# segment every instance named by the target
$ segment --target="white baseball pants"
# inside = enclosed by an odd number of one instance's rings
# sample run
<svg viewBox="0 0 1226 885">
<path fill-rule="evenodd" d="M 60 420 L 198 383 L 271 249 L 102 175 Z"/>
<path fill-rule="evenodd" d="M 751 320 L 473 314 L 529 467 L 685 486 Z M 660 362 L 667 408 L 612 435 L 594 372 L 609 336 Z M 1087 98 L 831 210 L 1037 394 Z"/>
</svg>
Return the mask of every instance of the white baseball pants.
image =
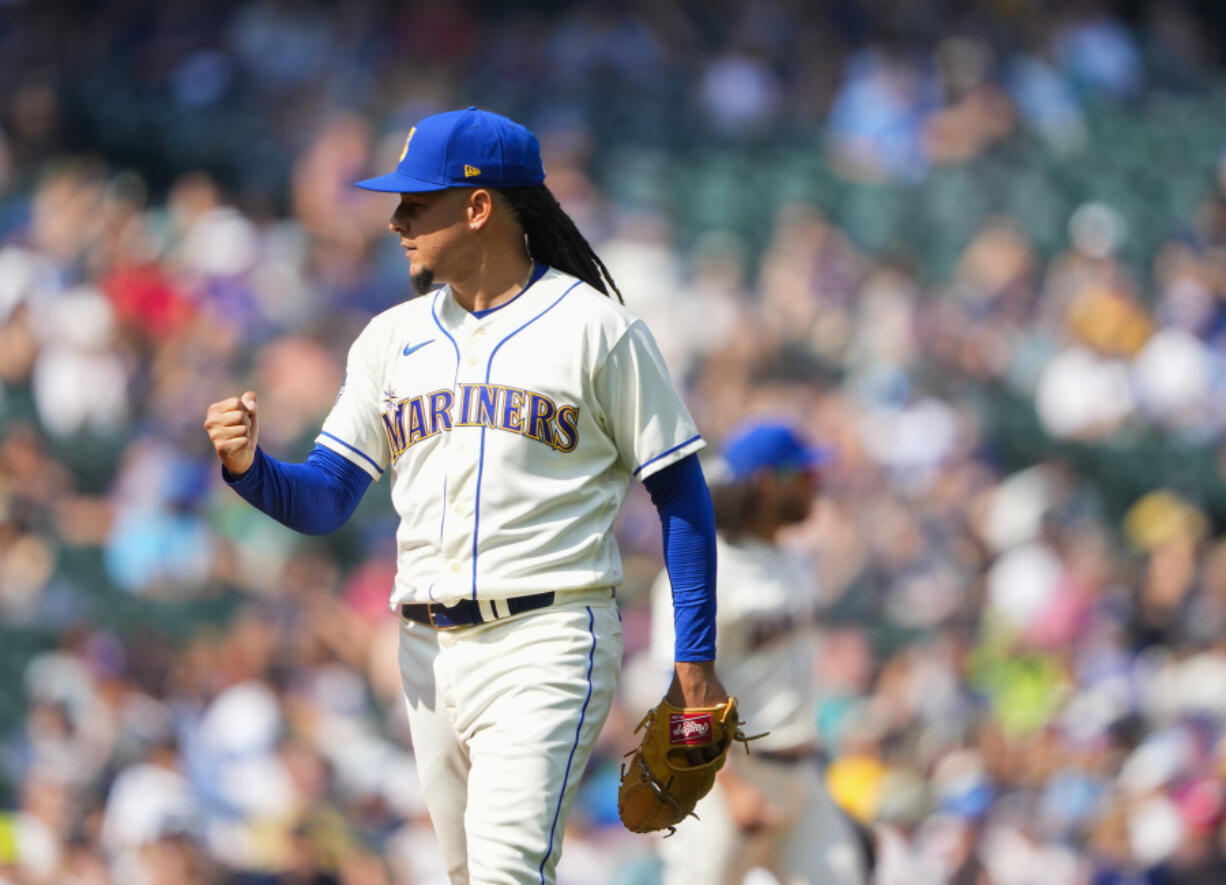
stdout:
<svg viewBox="0 0 1226 885">
<path fill-rule="evenodd" d="M 623 645 L 620 619 L 610 589 L 566 593 L 555 605 L 491 623 L 445 631 L 402 620 L 399 657 L 414 752 L 427 805 L 453 885 L 545 885 L 553 882 L 568 813 L 593 746 L 608 715 L 618 683 Z"/>
</svg>

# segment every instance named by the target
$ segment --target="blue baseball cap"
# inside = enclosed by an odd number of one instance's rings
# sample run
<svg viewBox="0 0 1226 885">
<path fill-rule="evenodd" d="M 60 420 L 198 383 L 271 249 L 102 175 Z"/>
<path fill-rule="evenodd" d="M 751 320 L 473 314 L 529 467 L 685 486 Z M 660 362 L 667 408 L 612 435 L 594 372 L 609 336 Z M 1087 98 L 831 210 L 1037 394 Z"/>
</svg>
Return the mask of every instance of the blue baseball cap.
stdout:
<svg viewBox="0 0 1226 885">
<path fill-rule="evenodd" d="M 399 193 L 416 193 L 438 191 L 456 187 L 514 187 L 540 185 L 545 178 L 538 140 L 527 128 L 501 115 L 471 107 L 464 110 L 443 112 L 423 118 L 408 133 L 395 172 L 357 182 L 357 186 L 372 191 Z"/>
<path fill-rule="evenodd" d="M 730 471 L 733 479 L 744 479 L 762 469 L 779 470 L 812 468 L 831 461 L 833 454 L 829 449 L 809 446 L 792 427 L 780 422 L 760 421 L 743 425 L 728 437 L 723 447 L 722 456 Z"/>
</svg>

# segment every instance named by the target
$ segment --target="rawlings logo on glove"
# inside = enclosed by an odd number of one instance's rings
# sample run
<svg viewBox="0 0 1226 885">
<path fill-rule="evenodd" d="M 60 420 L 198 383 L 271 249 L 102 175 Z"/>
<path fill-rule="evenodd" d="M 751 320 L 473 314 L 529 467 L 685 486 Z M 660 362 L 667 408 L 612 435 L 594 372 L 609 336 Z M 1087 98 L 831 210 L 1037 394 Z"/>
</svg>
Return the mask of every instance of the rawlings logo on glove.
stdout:
<svg viewBox="0 0 1226 885">
<path fill-rule="evenodd" d="M 677 709 L 665 700 L 647 713 L 634 732 L 646 729 L 640 746 L 625 755 L 634 757 L 622 767 L 618 799 L 619 816 L 628 830 L 641 833 L 664 829 L 674 831 L 677 823 L 692 814 L 697 803 L 713 787 L 716 773 L 723 766 L 732 741 L 742 741 L 748 753 L 748 742 L 762 736 L 747 737 L 741 732 L 736 699 L 731 698 L 716 707 Z"/>
<path fill-rule="evenodd" d="M 712 714 L 708 713 L 695 714 L 683 713 L 670 713 L 670 745 L 702 745 L 708 743 L 712 725 Z"/>
</svg>

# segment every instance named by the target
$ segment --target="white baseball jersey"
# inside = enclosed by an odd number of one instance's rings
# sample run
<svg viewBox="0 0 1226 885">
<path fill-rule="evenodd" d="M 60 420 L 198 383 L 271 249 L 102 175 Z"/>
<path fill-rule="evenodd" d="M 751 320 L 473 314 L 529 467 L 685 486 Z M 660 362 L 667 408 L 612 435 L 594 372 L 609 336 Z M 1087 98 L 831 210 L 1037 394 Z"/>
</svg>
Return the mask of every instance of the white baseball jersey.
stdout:
<svg viewBox="0 0 1226 885">
<path fill-rule="evenodd" d="M 631 477 L 644 478 L 706 445 L 673 384 L 648 329 L 624 307 L 572 276 L 552 269 L 513 299 L 479 317 L 460 307 L 447 287 L 396 306 L 373 318 L 350 349 L 345 384 L 316 441 L 352 461 L 377 479 L 391 467 L 393 504 L 400 516 L 397 577 L 390 603 L 500 599 L 549 590 L 575 590 L 618 585 L 622 579 L 620 556 L 611 529 Z"/>
<path fill-rule="evenodd" d="M 816 696 L 815 679 L 816 627 L 815 614 L 819 598 L 815 572 L 803 558 L 755 538 L 744 538 L 733 544 L 717 536 L 717 658 L 722 682 L 747 715 L 755 730 L 770 731 L 768 736 L 755 743 L 755 748 L 784 750 L 811 745 L 816 741 Z M 669 580 L 666 572 L 660 574 L 653 588 L 652 651 L 654 661 L 671 667 L 673 655 L 673 623 Z"/>
</svg>

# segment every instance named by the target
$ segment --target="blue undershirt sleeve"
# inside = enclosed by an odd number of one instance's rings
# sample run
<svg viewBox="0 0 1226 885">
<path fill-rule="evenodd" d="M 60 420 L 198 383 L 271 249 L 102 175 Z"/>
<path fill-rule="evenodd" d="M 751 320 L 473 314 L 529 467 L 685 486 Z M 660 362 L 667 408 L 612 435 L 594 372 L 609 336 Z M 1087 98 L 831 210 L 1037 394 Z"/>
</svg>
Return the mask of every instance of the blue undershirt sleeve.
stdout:
<svg viewBox="0 0 1226 885">
<path fill-rule="evenodd" d="M 238 494 L 258 509 L 290 528 L 306 534 L 326 534 L 340 527 L 354 511 L 371 480 L 368 473 L 342 456 L 318 444 L 302 464 L 279 462 L 258 448 L 252 465 L 242 476 L 236 476 L 222 467 L 223 478 Z"/>
<path fill-rule="evenodd" d="M 715 659 L 716 613 L 716 554 L 714 513 L 709 489 L 696 454 L 691 454 L 647 478 L 644 483 L 660 515 L 662 527 L 664 558 L 672 589 L 675 632 L 675 661 L 710 661 Z"/>
</svg>

